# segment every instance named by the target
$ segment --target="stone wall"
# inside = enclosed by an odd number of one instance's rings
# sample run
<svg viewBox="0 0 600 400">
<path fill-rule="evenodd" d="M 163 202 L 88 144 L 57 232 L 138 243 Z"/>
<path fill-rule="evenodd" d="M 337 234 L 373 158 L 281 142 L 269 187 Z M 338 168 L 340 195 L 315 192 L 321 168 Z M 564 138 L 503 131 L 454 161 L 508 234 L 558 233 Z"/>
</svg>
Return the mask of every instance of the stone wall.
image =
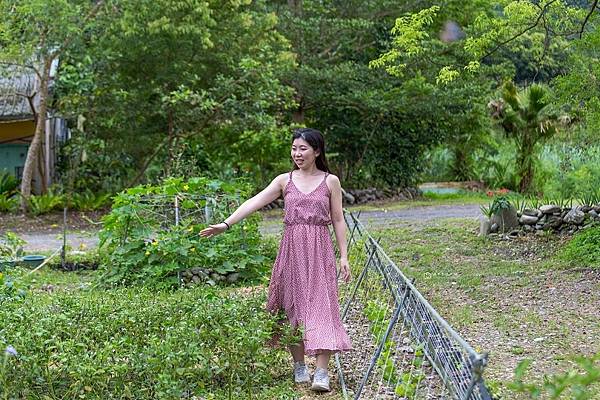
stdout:
<svg viewBox="0 0 600 400">
<path fill-rule="evenodd" d="M 539 208 L 527 208 L 519 212 L 513 208 L 503 210 L 498 214 L 493 216 L 489 219 L 483 217 L 480 227 L 480 235 L 486 235 L 492 233 L 502 233 L 512 235 L 517 235 L 521 232 L 531 233 L 548 231 L 571 234 L 595 222 L 600 223 L 600 204 L 595 206 L 587 206 L 561 207 L 552 204 L 540 206 Z"/>
<path fill-rule="evenodd" d="M 358 204 L 364 204 L 369 202 L 385 200 L 413 200 L 421 197 L 422 193 L 419 189 L 411 187 L 398 189 L 378 189 L 374 188 L 360 189 L 350 189 L 346 190 L 342 189 L 343 203 L 344 206 Z M 282 198 L 280 198 L 265 207 L 263 210 L 267 210 L 277 208 L 283 208 L 284 203 Z"/>
</svg>

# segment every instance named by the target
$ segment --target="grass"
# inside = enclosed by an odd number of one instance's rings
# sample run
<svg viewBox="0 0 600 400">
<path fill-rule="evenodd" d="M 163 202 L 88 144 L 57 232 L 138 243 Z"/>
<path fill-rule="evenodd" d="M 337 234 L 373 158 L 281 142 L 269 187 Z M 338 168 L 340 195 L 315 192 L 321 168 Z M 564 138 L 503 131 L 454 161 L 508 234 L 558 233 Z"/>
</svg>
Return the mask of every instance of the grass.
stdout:
<svg viewBox="0 0 600 400">
<path fill-rule="evenodd" d="M 589 355 L 597 351 L 596 338 L 600 336 L 600 271 L 581 261 L 565 259 L 562 255 L 567 241 L 552 235 L 514 239 L 510 241 L 477 237 L 478 224 L 471 219 L 439 219 L 431 221 L 375 228 L 371 231 L 406 275 L 415 279 L 415 284 L 440 313 L 479 351 L 490 352 L 490 358 L 486 373 L 486 380 L 496 393 L 507 399 L 518 398 L 508 391 L 505 382 L 510 381 L 517 363 L 525 358 L 532 358 L 534 362 L 529 374 L 539 381 L 546 374 L 563 372 L 572 366 L 572 358 L 581 354 Z M 96 272 L 65 273 L 45 268 L 26 278 L 36 296 L 47 298 L 66 291 L 76 293 L 85 289 Z M 350 209 L 396 209 L 428 205 L 442 205 L 484 202 L 489 200 L 473 196 L 389 203 L 355 207 Z M 289 362 L 283 353 L 280 366 L 282 382 L 270 393 L 260 392 L 273 398 L 296 398 L 309 399 L 319 397 L 304 389 L 293 388 L 286 374 Z M 265 211 L 261 227 L 281 227 L 282 210 Z M 325 396 L 332 399 L 342 398 L 338 393 Z"/>
<path fill-rule="evenodd" d="M 139 288 L 108 290 L 95 290 L 90 287 L 98 271 L 65 272 L 45 267 L 33 273 L 23 268 L 18 268 L 19 288 L 27 288 L 28 295 L 21 309 L 27 314 L 38 312 L 46 308 L 63 309 L 57 305 L 74 301 L 82 310 L 57 314 L 49 317 L 71 327 L 81 324 L 80 320 L 84 317 L 90 320 L 79 328 L 85 331 L 102 327 L 109 329 L 108 322 L 118 325 L 121 321 L 132 321 L 147 317 L 153 318 L 164 309 L 177 309 L 180 314 L 179 305 L 189 301 L 189 297 L 203 288 L 170 292 L 157 292 L 151 297 L 156 304 L 156 308 L 142 309 L 147 302 L 142 298 L 148 297 L 147 289 Z M 342 400 L 341 393 L 332 381 L 333 392 L 325 394 L 316 394 L 305 386 L 294 386 L 291 377 L 291 357 L 285 350 L 269 350 L 270 355 L 258 360 L 268 364 L 259 368 L 264 371 L 269 370 L 271 378 L 265 377 L 255 383 L 253 399 L 310 399 L 323 397 L 334 400 Z M 6 327 L 0 327 L 0 346 L 6 338 L 25 355 L 33 354 L 34 340 L 28 339 L 19 341 L 14 338 L 24 336 L 24 327 L 12 329 L 10 324 Z M 264 296 L 266 292 L 266 284 L 253 287 L 223 287 L 219 289 L 222 297 L 235 296 L 241 300 L 246 296 Z M 138 340 L 137 336 L 144 334 L 151 327 L 139 324 L 136 335 L 130 335 L 117 329 L 113 339 L 120 343 L 127 343 Z M 57 345 L 66 347 L 61 356 L 76 365 L 76 350 L 68 348 L 69 341 L 59 341 Z M 111 303 L 114 309 L 106 315 L 107 321 L 103 321 L 101 315 L 95 316 L 84 311 L 90 309 L 97 309 Z M 227 394 L 207 389 L 200 398 L 209 399 L 229 398 Z M 146 350 L 149 354 L 159 353 L 163 350 L 162 340 L 155 343 L 147 343 Z M 84 368 L 105 369 L 104 365 L 86 356 Z M 186 345 L 204 346 L 202 338 L 198 337 Z M 72 388 L 78 385 L 86 378 L 77 376 L 73 378 Z M 99 390 L 91 379 L 85 383 L 95 391 Z M 104 351 L 101 345 L 97 344 L 91 353 Z M 25 385 L 22 390 L 37 390 L 35 385 Z M 31 329 L 41 330 L 36 321 L 30 324 Z M 137 374 L 146 367 L 140 364 L 135 367 Z M 63 329 L 61 335 L 68 337 L 73 334 Z M 314 370 L 314 360 L 308 357 L 307 361 Z M 180 328 L 181 324 L 174 322 L 170 329 Z M 174 340 L 180 340 L 176 333 L 168 335 Z M 330 369 L 332 376 L 335 370 L 332 361 Z M 0 379 L 0 395 L 3 390 L 2 379 Z M 249 369 L 240 364 L 240 371 Z M 215 306 L 218 307 L 220 298 L 216 298 Z M 252 321 L 246 321 L 241 326 L 247 326 Z M 160 318 L 153 322 L 155 326 L 159 323 Z M 244 344 L 230 343 L 234 347 Z M 243 301 L 239 301 L 240 307 L 244 308 Z M 86 340 L 92 341 L 96 340 L 89 336 Z M 148 369 L 147 374 L 152 375 L 152 370 Z M 43 360 L 44 355 L 35 356 Z M 124 292 L 122 300 L 119 292 Z M 28 352 L 26 346 L 33 347 Z M 243 358 L 237 361 L 243 364 Z M 98 382 L 98 387 L 102 386 L 102 382 Z M 81 394 L 86 398 L 84 390 Z M 45 340 L 52 341 L 54 337 Z M 264 384 L 270 379 L 270 384 Z M 173 381 L 173 385 L 179 382 Z"/>
<path fill-rule="evenodd" d="M 362 211 L 381 211 L 386 210 L 390 211 L 417 207 L 468 204 L 486 204 L 490 202 L 490 198 L 483 193 L 473 192 L 443 193 L 444 194 L 426 192 L 421 199 L 405 201 L 390 200 L 375 202 L 366 204 L 347 206 L 348 210 L 353 212 Z"/>
<path fill-rule="evenodd" d="M 541 380 L 543 375 L 566 371 L 575 356 L 594 354 L 598 349 L 591 338 L 600 337 L 600 270 L 565 259 L 560 255 L 566 241 L 555 236 L 517 238 L 511 241 L 477 237 L 477 223 L 470 219 L 443 219 L 420 226 L 372 229 L 373 237 L 381 237 L 381 244 L 407 276 L 415 279 L 415 284 L 439 312 L 477 349 L 490 352 L 490 359 L 485 376 L 500 393 L 511 398 L 504 383 L 511 380 L 516 364 L 525 357 L 534 359 L 534 367 L 530 371 L 534 378 Z"/>
</svg>

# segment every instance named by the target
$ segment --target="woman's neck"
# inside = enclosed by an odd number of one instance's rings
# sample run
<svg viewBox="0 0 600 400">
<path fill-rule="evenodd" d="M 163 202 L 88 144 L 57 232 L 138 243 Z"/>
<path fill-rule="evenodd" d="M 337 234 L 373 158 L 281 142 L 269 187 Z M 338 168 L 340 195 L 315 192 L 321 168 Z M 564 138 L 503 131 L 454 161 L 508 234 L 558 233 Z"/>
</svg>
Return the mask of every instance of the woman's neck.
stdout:
<svg viewBox="0 0 600 400">
<path fill-rule="evenodd" d="M 317 168 L 316 164 L 313 164 L 305 169 L 301 169 L 299 168 L 297 173 L 303 176 L 313 176 L 318 175 L 323 171 L 321 171 Z"/>
</svg>

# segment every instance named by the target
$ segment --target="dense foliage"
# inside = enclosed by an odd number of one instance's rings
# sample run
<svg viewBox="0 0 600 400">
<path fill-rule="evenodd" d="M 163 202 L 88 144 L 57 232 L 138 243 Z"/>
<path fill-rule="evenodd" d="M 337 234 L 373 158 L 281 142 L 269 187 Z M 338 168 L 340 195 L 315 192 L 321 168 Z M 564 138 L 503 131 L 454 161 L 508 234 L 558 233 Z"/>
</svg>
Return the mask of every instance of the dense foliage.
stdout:
<svg viewBox="0 0 600 400">
<path fill-rule="evenodd" d="M 218 223 L 231 213 L 249 193 L 248 185 L 239 184 L 235 185 L 205 178 L 194 178 L 186 181 L 172 177 L 159 186 L 138 186 L 121 193 L 115 197 L 112 211 L 103 218 L 103 229 L 100 233 L 100 247 L 107 256 L 104 262 L 104 272 L 99 282 L 105 286 L 143 284 L 150 286 L 171 287 L 178 285 L 178 272 L 195 267 L 199 267 L 221 274 L 237 272 L 244 278 L 255 278 L 270 267 L 269 260 L 262 255 L 256 214 L 235 225 L 227 233 L 210 239 L 202 239 L 198 233 L 209 223 Z"/>
<path fill-rule="evenodd" d="M 274 162 L 264 155 L 277 148 L 280 138 L 279 114 L 289 102 L 289 89 L 280 83 L 278 76 L 293 65 L 293 55 L 289 52 L 286 39 L 274 30 L 277 20 L 273 14 L 260 11 L 260 2 L 244 1 L 181 1 L 175 0 L 143 1 L 115 0 L 115 13 L 102 21 L 103 28 L 91 36 L 87 44 L 74 49 L 65 57 L 58 89 L 63 112 L 81 121 L 75 134 L 83 137 L 80 141 L 81 151 L 87 151 L 88 160 L 74 163 L 81 173 L 108 175 L 107 171 L 93 171 L 94 160 L 104 159 L 102 170 L 110 164 L 116 177 L 115 186 L 131 184 L 145 178 L 158 180 L 173 173 L 177 158 L 188 145 L 196 158 L 188 164 L 187 173 L 209 170 L 216 173 L 225 167 L 240 169 L 252 161 L 254 168 L 250 171 L 258 182 L 262 180 Z"/>
<path fill-rule="evenodd" d="M 285 381 L 274 381 L 282 362 L 278 354 L 269 350 L 265 344 L 273 330 L 274 318 L 264 311 L 264 296 L 254 294 L 238 295 L 205 288 L 179 291 L 173 294 L 143 288 L 96 291 L 65 292 L 49 296 L 38 295 L 4 304 L 0 308 L 0 395 L 4 398 L 95 398 L 165 399 L 201 397 L 208 399 L 241 397 L 259 399 L 292 398 L 290 384 Z"/>
<path fill-rule="evenodd" d="M 562 250 L 561 254 L 564 259 L 569 261 L 574 264 L 584 265 L 591 268 L 600 268 L 600 254 L 598 250 L 600 247 L 600 226 L 596 225 L 578 233 Z"/>
</svg>

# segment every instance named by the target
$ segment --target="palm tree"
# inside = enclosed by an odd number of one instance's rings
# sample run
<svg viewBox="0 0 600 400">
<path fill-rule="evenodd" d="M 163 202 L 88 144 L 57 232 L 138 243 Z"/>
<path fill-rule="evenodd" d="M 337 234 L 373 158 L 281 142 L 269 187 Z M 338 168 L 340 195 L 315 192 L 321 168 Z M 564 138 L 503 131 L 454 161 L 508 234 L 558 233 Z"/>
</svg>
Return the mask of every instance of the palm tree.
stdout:
<svg viewBox="0 0 600 400">
<path fill-rule="evenodd" d="M 492 113 L 492 118 L 497 120 L 506 137 L 513 140 L 517 147 L 516 163 L 519 180 L 518 188 L 522 194 L 531 191 L 534 174 L 534 166 L 536 159 L 536 149 L 537 145 L 552 137 L 557 131 L 559 123 L 559 118 L 548 110 L 549 103 L 547 99 L 548 90 L 545 86 L 534 84 L 518 92 L 514 82 L 508 81 L 503 86 L 501 100 L 491 101 L 488 105 Z"/>
</svg>

